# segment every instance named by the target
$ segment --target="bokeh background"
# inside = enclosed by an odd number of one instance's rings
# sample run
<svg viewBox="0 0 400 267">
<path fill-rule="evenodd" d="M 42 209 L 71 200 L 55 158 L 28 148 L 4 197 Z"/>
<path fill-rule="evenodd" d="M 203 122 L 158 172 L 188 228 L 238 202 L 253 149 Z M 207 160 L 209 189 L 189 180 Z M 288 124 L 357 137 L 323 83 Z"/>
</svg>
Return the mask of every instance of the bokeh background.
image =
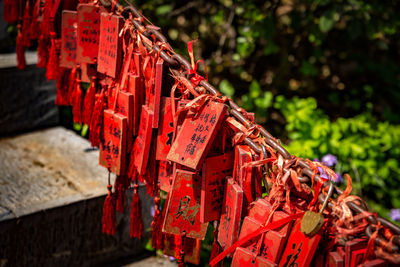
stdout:
<svg viewBox="0 0 400 267">
<path fill-rule="evenodd" d="M 198 39 L 194 46 L 195 59 L 205 59 L 209 81 L 247 110 L 255 112 L 257 121 L 285 144 L 290 152 L 300 157 L 322 160 L 323 156 L 330 154 L 336 157 L 337 161 L 326 162 L 339 174 L 349 173 L 353 179 L 353 192 L 365 198 L 372 209 L 388 218 L 392 209 L 400 208 L 400 117 L 399 113 L 400 93 L 400 34 L 400 3 L 396 1 L 330 0 L 310 0 L 238 1 L 227 0 L 211 1 L 188 1 L 149 0 L 134 2 L 148 19 L 161 28 L 177 52 L 187 57 L 187 41 Z M 400 219 L 393 210 L 392 219 Z M 200 72 L 204 74 L 204 69 L 200 66 Z"/>
</svg>

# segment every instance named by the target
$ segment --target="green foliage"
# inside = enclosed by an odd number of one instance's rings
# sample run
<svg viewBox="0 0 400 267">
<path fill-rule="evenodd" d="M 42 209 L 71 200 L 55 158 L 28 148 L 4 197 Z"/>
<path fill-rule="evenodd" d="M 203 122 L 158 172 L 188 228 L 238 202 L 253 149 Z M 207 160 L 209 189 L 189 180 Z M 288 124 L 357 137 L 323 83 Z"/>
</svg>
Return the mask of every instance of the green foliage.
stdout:
<svg viewBox="0 0 400 267">
<path fill-rule="evenodd" d="M 351 118 L 339 118 L 332 123 L 326 114 L 317 108 L 316 100 L 312 97 L 304 99 L 296 97 L 289 100 L 282 96 L 277 96 L 273 106 L 282 112 L 286 120 L 286 130 L 291 141 L 287 148 L 291 153 L 303 158 L 320 158 L 329 153 L 336 155 L 340 163 L 338 167 L 340 172 L 350 174 L 353 179 L 353 193 L 357 193 L 367 197 L 374 208 L 385 215 L 388 208 L 400 207 L 400 126 L 391 124 L 387 122 L 381 122 L 366 112 Z"/>
</svg>

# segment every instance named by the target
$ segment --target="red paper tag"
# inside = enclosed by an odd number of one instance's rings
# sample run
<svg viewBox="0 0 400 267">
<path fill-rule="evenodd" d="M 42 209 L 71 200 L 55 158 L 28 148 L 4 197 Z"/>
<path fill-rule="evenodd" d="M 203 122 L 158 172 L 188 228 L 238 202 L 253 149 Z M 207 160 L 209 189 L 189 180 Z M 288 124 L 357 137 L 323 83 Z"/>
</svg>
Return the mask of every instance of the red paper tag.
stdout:
<svg viewBox="0 0 400 267">
<path fill-rule="evenodd" d="M 224 198 L 223 202 L 224 204 L 219 226 L 218 239 L 219 244 L 225 249 L 233 244 L 237 240 L 239 231 L 240 221 L 242 209 L 243 197 L 243 192 L 238 184 L 231 177 L 226 179 L 226 184 Z"/>
<path fill-rule="evenodd" d="M 153 98 L 154 113 L 153 128 L 158 128 L 159 123 L 160 109 L 160 104 L 162 89 L 163 71 L 163 67 L 164 61 L 161 57 L 157 59 L 156 66 L 155 82 L 154 91 L 154 100 Z"/>
<path fill-rule="evenodd" d="M 95 63 L 98 55 L 99 42 L 100 22 L 100 16 L 101 8 L 98 6 L 90 4 L 80 4 L 77 6 L 78 16 L 78 29 L 77 34 L 78 40 L 77 44 L 76 61 L 79 63 Z"/>
<path fill-rule="evenodd" d="M 186 117 L 181 129 L 176 138 L 167 157 L 167 159 L 193 169 L 198 169 L 200 164 L 202 163 L 221 123 L 226 114 L 227 108 L 224 104 L 211 101 L 205 105 L 203 109 L 200 110 L 197 117 Z"/>
<path fill-rule="evenodd" d="M 298 219 L 294 224 L 293 229 L 290 234 L 284 251 L 279 263 L 279 266 L 297 266 L 301 267 L 305 266 L 309 266 L 314 256 L 316 249 L 321 238 L 321 231 L 312 237 L 308 237 L 300 231 L 301 219 Z"/>
<path fill-rule="evenodd" d="M 132 94 L 128 92 L 122 91 L 120 91 L 117 100 L 116 109 L 116 113 L 119 113 L 123 115 L 127 118 L 127 136 L 126 140 L 128 149 L 129 148 L 131 148 L 132 144 L 133 137 L 132 132 L 134 113 L 133 106 L 134 98 Z"/>
<path fill-rule="evenodd" d="M 121 48 L 120 50 L 121 39 L 119 36 L 120 29 L 123 22 L 123 18 L 119 16 L 102 13 L 100 17 L 100 28 L 99 47 L 97 61 L 97 71 L 104 74 L 115 78 L 118 71 L 119 71 L 121 60 Z"/>
<path fill-rule="evenodd" d="M 125 168 L 125 161 L 126 133 L 127 121 L 126 117 L 120 114 L 116 114 L 111 110 L 104 110 L 104 126 L 103 130 L 104 134 L 104 141 L 100 143 L 99 164 L 109 169 L 113 172 L 118 175 L 124 174 Z"/>
<path fill-rule="evenodd" d="M 184 262 L 191 263 L 197 265 L 199 264 L 200 256 L 200 240 L 198 239 L 188 238 L 184 238 L 183 249 L 185 253 L 184 256 Z M 176 252 L 180 248 L 176 245 L 180 243 L 181 236 L 175 235 L 166 234 L 165 236 L 164 247 L 164 254 L 174 257 L 177 257 Z"/>
<path fill-rule="evenodd" d="M 207 158 L 203 164 L 202 177 L 201 202 L 200 215 L 200 222 L 208 222 L 220 219 L 224 193 L 225 182 L 225 178 L 232 175 L 233 165 L 233 153 L 228 153 L 221 155 Z"/>
<path fill-rule="evenodd" d="M 159 181 L 160 185 L 160 189 L 167 192 L 170 192 L 172 180 L 173 172 L 173 166 L 166 161 L 159 161 L 158 181 Z"/>
<path fill-rule="evenodd" d="M 159 160 L 166 160 L 167 156 L 172 144 L 173 138 L 174 129 L 172 111 L 171 98 L 163 97 L 161 101 L 161 115 L 157 138 L 157 142 L 156 159 Z"/>
<path fill-rule="evenodd" d="M 163 232 L 180 235 L 185 231 L 187 237 L 200 239 L 203 240 L 207 230 L 208 223 L 200 223 L 200 199 L 201 181 L 199 176 L 194 172 L 176 169 L 174 175 L 173 183 L 168 201 L 165 220 L 163 226 Z"/>
<path fill-rule="evenodd" d="M 135 153 L 134 160 L 134 165 L 139 174 L 142 175 L 146 173 L 146 169 L 148 160 L 151 143 L 152 133 L 152 128 L 151 128 L 153 117 L 153 112 L 149 110 L 146 106 L 142 106 L 142 110 L 141 115 L 139 132 L 137 137 L 134 143 L 131 153 Z"/>
<path fill-rule="evenodd" d="M 263 257 L 257 256 L 253 253 L 247 249 L 239 247 L 238 247 L 235 252 L 233 257 L 231 266 L 234 267 L 250 266 L 259 267 L 274 267 L 278 265 L 276 264 L 271 262 L 267 259 Z"/>
<path fill-rule="evenodd" d="M 128 92 L 130 92 L 134 97 L 134 103 L 133 108 L 134 112 L 133 123 L 133 135 L 136 136 L 138 135 L 139 123 L 139 119 L 141 115 L 141 108 L 144 102 L 143 97 L 144 97 L 143 86 L 140 76 L 131 73 L 129 74 L 128 75 Z"/>
<path fill-rule="evenodd" d="M 60 66 L 66 68 L 74 68 L 76 64 L 76 57 L 77 35 L 77 11 L 68 11 L 64 10 L 62 13 L 62 19 L 61 42 L 61 49 L 60 62 Z"/>
</svg>

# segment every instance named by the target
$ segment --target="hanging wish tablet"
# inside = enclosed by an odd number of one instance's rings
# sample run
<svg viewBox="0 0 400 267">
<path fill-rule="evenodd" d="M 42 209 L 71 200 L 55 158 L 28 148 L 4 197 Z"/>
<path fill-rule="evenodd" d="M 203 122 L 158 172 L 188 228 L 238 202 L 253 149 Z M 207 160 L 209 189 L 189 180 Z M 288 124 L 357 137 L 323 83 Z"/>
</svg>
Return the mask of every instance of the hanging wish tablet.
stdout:
<svg viewBox="0 0 400 267">
<path fill-rule="evenodd" d="M 112 110 L 109 109 L 104 111 L 104 126 L 103 130 L 104 136 L 104 140 L 100 144 L 99 163 L 116 174 L 120 175 L 124 174 L 125 168 L 125 160 L 126 136 L 127 120 L 125 116 L 116 113 Z"/>
<path fill-rule="evenodd" d="M 121 39 L 119 36 L 119 34 L 123 21 L 122 17 L 105 13 L 101 13 L 100 20 L 100 28 L 99 45 L 97 61 L 97 71 L 111 77 L 116 78 L 117 73 L 119 72 L 121 61 Z"/>
<path fill-rule="evenodd" d="M 134 165 L 139 174 L 142 175 L 146 173 L 146 169 L 149 158 L 149 154 L 150 150 L 152 135 L 152 126 L 151 128 L 153 117 L 153 112 L 143 105 L 142 108 L 140 123 L 140 126 L 137 138 L 135 140 L 131 153 L 135 153 L 134 160 Z"/>
<path fill-rule="evenodd" d="M 200 200 L 201 180 L 199 176 L 194 172 L 176 169 L 174 175 L 173 182 L 167 205 L 166 215 L 163 226 L 163 231 L 170 234 L 181 235 L 182 233 L 186 233 L 186 237 L 199 239 L 203 240 L 207 230 L 208 223 L 200 223 Z"/>
<path fill-rule="evenodd" d="M 77 36 L 77 11 L 70 11 L 64 10 L 62 13 L 61 46 L 60 62 L 60 66 L 66 68 L 74 68 L 76 65 L 76 58 Z"/>
<path fill-rule="evenodd" d="M 104 12 L 105 9 L 95 5 L 91 4 L 79 4 L 77 7 L 77 11 L 78 15 L 77 46 L 76 59 L 77 63 L 89 63 L 91 64 L 96 63 L 98 54 L 99 43 L 100 23 L 100 12 Z"/>
<path fill-rule="evenodd" d="M 173 139 L 174 129 L 172 111 L 171 98 L 167 97 L 163 97 L 161 100 L 161 114 L 157 137 L 156 159 L 159 160 L 165 161 L 171 147 Z"/>
<path fill-rule="evenodd" d="M 187 116 L 183 123 L 182 127 L 177 136 L 168 154 L 167 159 L 192 169 L 199 169 L 200 165 L 204 159 L 211 145 L 224 117 L 225 117 L 227 110 L 226 105 L 212 101 L 210 101 L 194 116 Z"/>
<path fill-rule="evenodd" d="M 234 157 L 232 152 L 217 156 L 208 157 L 203 164 L 202 175 L 201 201 L 200 216 L 200 222 L 208 222 L 220 219 L 223 202 L 224 194 L 225 183 L 226 177 L 232 175 Z"/>
<path fill-rule="evenodd" d="M 243 197 L 243 192 L 239 185 L 236 183 L 232 177 L 226 178 L 226 184 L 224 198 L 224 204 L 221 216 L 219 227 L 218 237 L 218 241 L 222 248 L 225 249 L 230 246 L 237 241 L 239 230 L 242 209 Z"/>
<path fill-rule="evenodd" d="M 127 135 L 126 139 L 127 147 L 131 149 L 133 137 L 132 133 L 133 121 L 134 112 L 133 114 L 133 96 L 131 93 L 124 91 L 120 91 L 117 98 L 116 110 L 116 114 L 117 113 L 124 115 L 127 119 Z"/>
</svg>

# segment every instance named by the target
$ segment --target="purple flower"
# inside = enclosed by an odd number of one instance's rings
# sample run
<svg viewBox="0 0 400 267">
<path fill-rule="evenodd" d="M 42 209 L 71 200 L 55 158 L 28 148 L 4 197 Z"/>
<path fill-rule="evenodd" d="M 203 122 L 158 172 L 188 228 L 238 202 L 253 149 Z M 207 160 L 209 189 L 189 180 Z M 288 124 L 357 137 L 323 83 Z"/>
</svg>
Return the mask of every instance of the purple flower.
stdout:
<svg viewBox="0 0 400 267">
<path fill-rule="evenodd" d="M 394 221 L 400 221 L 400 209 L 391 209 L 390 214 L 391 219 Z"/>
<path fill-rule="evenodd" d="M 344 181 L 344 179 L 340 173 L 336 173 L 335 183 L 343 183 Z"/>
<path fill-rule="evenodd" d="M 150 207 L 150 213 L 152 217 L 154 217 L 155 211 L 155 206 L 154 205 Z"/>
<path fill-rule="evenodd" d="M 330 167 L 331 167 L 338 163 L 337 158 L 337 157 L 331 154 L 329 154 L 325 155 L 322 159 L 322 163 L 327 166 Z"/>
<path fill-rule="evenodd" d="M 318 167 L 320 177 L 327 180 L 329 179 L 328 174 L 322 169 L 324 168 Z"/>
<path fill-rule="evenodd" d="M 314 158 L 313 161 L 316 162 L 320 162 L 318 158 Z"/>
</svg>

